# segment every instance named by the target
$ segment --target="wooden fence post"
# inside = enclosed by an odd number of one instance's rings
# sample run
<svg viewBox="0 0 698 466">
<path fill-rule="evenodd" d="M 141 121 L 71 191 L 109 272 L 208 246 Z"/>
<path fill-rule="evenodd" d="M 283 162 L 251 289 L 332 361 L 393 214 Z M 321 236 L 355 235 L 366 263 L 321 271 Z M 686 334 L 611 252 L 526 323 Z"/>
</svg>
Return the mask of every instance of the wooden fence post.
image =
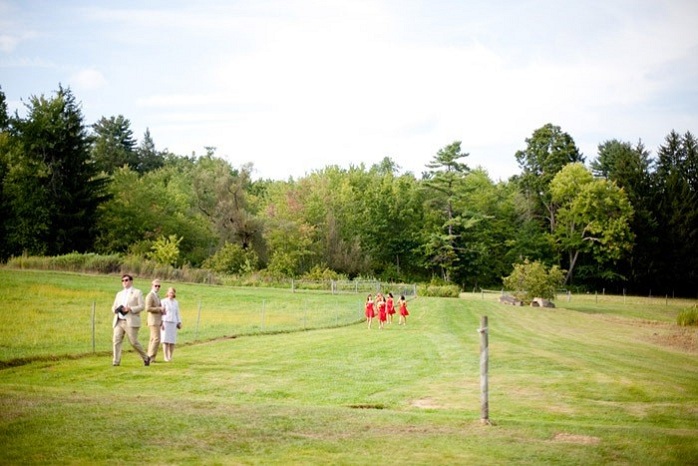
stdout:
<svg viewBox="0 0 698 466">
<path fill-rule="evenodd" d="M 194 342 L 198 340 L 199 325 L 200 323 L 201 309 L 201 301 L 199 301 L 198 305 L 198 309 L 196 327 Z"/>
<path fill-rule="evenodd" d="M 265 300 L 262 301 L 261 321 L 261 331 L 264 332 L 265 313 Z"/>
<path fill-rule="evenodd" d="M 92 349 L 94 354 L 96 351 L 96 337 L 95 333 L 96 329 L 96 324 L 95 320 L 96 316 L 96 303 L 97 302 L 93 301 L 92 308 Z"/>
<path fill-rule="evenodd" d="M 490 424 L 489 416 L 488 393 L 488 320 L 487 316 L 482 316 L 480 328 L 477 330 L 480 334 L 480 376 L 481 398 L 481 423 L 488 425 Z"/>
</svg>

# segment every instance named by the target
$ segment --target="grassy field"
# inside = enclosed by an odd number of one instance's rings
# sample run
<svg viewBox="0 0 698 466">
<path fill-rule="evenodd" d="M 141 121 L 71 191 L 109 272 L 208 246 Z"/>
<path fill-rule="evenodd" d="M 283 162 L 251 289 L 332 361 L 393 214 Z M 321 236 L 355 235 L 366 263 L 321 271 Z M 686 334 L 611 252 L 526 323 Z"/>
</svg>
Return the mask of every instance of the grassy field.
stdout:
<svg viewBox="0 0 698 466">
<path fill-rule="evenodd" d="M 121 288 L 119 277 L 0 269 L 0 292 L 4 303 L 0 315 L 0 367 L 32 360 L 93 353 L 111 354 L 112 320 L 111 306 L 115 295 Z M 178 338 L 182 345 L 216 338 L 340 326 L 358 322 L 362 318 L 364 297 L 352 294 L 330 295 L 318 292 L 300 292 L 292 293 L 287 290 L 263 290 L 192 284 L 170 284 L 163 282 L 163 289 L 174 285 L 177 289 L 184 327 Z M 133 285 L 145 294 L 150 290 L 150 281 L 136 279 Z"/>
<path fill-rule="evenodd" d="M 111 367 L 109 305 L 119 287 L 118 278 L 0 270 L 0 295 L 6 298 L 0 310 L 0 412 L 0 463 L 129 464 L 698 464 L 698 330 L 675 327 L 673 320 L 683 304 L 676 301 L 632 304 L 574 297 L 568 302 L 559 299 L 557 310 L 503 306 L 486 296 L 465 294 L 463 299 L 419 298 L 411 302 L 408 325 L 369 330 L 357 322 L 363 296 L 338 296 L 178 284 L 186 329 L 173 361 L 144 367 L 132 350 L 125 353 L 121 367 Z M 490 388 L 490 426 L 480 423 L 479 324 L 483 314 L 489 318 Z M 92 302 L 97 302 L 98 351 L 91 353 L 91 329 L 83 340 L 84 327 L 91 328 Z M 197 339 L 193 334 L 200 301 L 202 309 Z"/>
</svg>

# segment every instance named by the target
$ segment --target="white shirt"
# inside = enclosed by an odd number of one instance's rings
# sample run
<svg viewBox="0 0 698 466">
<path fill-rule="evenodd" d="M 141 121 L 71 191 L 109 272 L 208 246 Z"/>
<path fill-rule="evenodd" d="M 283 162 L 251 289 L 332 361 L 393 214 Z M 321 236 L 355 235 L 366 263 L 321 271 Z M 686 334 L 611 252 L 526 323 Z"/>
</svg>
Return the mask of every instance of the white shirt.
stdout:
<svg viewBox="0 0 698 466">
<path fill-rule="evenodd" d="M 129 288 L 126 288 L 119 292 L 120 293 L 119 300 L 120 304 L 125 307 L 128 305 L 130 295 L 132 290 L 130 286 Z M 121 320 L 126 320 L 126 317 L 120 313 L 117 313 L 118 318 Z"/>
</svg>

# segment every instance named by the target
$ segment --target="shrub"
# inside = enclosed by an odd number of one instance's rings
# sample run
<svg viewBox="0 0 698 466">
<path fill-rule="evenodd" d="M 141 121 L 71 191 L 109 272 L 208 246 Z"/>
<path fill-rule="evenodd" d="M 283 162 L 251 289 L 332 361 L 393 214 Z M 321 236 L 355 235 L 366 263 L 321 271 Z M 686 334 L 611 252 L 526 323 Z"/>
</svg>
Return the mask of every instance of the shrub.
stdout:
<svg viewBox="0 0 698 466">
<path fill-rule="evenodd" d="M 14 257 L 8 260 L 7 265 L 10 268 L 30 269 L 41 270 L 54 270 L 89 273 L 115 273 L 120 270 L 121 256 L 117 254 L 107 255 L 101 255 L 92 253 L 84 254 L 74 253 L 64 255 L 47 257 L 43 256 L 29 256 L 25 255 L 18 257 Z"/>
<path fill-rule="evenodd" d="M 28 256 L 26 253 L 21 256 L 9 258 L 7 262 L 7 266 L 11 268 L 25 269 L 46 270 L 50 269 L 50 258 L 46 257 L 36 256 Z"/>
<path fill-rule="evenodd" d="M 51 269 L 61 270 L 65 271 L 78 272 L 83 270 L 83 267 L 86 261 L 85 255 L 74 252 L 69 254 L 59 256 L 51 257 L 49 259 Z"/>
<path fill-rule="evenodd" d="M 698 305 L 694 305 L 694 306 L 683 310 L 678 314 L 677 319 L 677 324 L 681 326 L 698 326 Z"/>
<path fill-rule="evenodd" d="M 117 273 L 119 271 L 122 258 L 119 254 L 102 255 L 96 254 L 85 254 L 85 261 L 84 266 L 86 271 L 103 274 Z"/>
<path fill-rule="evenodd" d="M 311 270 L 305 273 L 302 277 L 303 280 L 325 281 L 338 280 L 343 278 L 338 273 L 326 267 L 322 267 L 319 265 L 315 265 Z"/>
<path fill-rule="evenodd" d="M 512 292 L 515 297 L 520 300 L 529 303 L 536 297 L 550 300 L 554 299 L 556 290 L 561 287 L 564 281 L 564 275 L 560 267 L 554 266 L 547 270 L 545 266 L 538 261 L 530 262 L 526 260 L 521 264 L 514 264 L 514 269 L 511 275 L 503 278 L 503 283 L 506 289 Z"/>
<path fill-rule="evenodd" d="M 456 285 L 447 285 L 431 284 L 419 285 L 417 288 L 417 293 L 419 296 L 430 297 L 453 297 L 457 298 L 460 293 L 460 288 Z"/>
<path fill-rule="evenodd" d="M 179 246 L 183 239 L 183 237 L 178 237 L 175 235 L 170 235 L 166 238 L 160 235 L 152 246 L 150 251 L 145 256 L 161 265 L 167 265 L 176 266 L 179 258 L 180 251 Z"/>
<path fill-rule="evenodd" d="M 255 251 L 250 249 L 246 250 L 239 245 L 226 242 L 224 246 L 220 249 L 212 256 L 206 259 L 203 264 L 203 267 L 218 273 L 229 274 L 248 273 L 257 269 L 259 261 L 258 257 Z"/>
</svg>

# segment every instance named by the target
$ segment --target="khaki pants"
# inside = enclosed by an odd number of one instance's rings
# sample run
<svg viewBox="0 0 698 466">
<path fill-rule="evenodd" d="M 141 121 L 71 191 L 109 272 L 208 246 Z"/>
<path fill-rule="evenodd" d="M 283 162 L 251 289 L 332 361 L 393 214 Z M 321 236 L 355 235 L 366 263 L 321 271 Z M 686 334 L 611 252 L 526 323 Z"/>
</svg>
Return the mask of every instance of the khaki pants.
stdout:
<svg viewBox="0 0 698 466">
<path fill-rule="evenodd" d="M 161 325 L 150 325 L 150 337 L 147 354 L 153 361 L 157 354 L 158 350 L 161 340 Z"/>
<path fill-rule="evenodd" d="M 128 327 L 126 320 L 120 320 L 114 328 L 113 337 L 113 364 L 119 365 L 121 361 L 122 346 L 124 335 L 127 335 L 130 342 L 133 347 L 139 354 L 144 361 L 148 357 L 138 340 L 139 327 Z"/>
</svg>

